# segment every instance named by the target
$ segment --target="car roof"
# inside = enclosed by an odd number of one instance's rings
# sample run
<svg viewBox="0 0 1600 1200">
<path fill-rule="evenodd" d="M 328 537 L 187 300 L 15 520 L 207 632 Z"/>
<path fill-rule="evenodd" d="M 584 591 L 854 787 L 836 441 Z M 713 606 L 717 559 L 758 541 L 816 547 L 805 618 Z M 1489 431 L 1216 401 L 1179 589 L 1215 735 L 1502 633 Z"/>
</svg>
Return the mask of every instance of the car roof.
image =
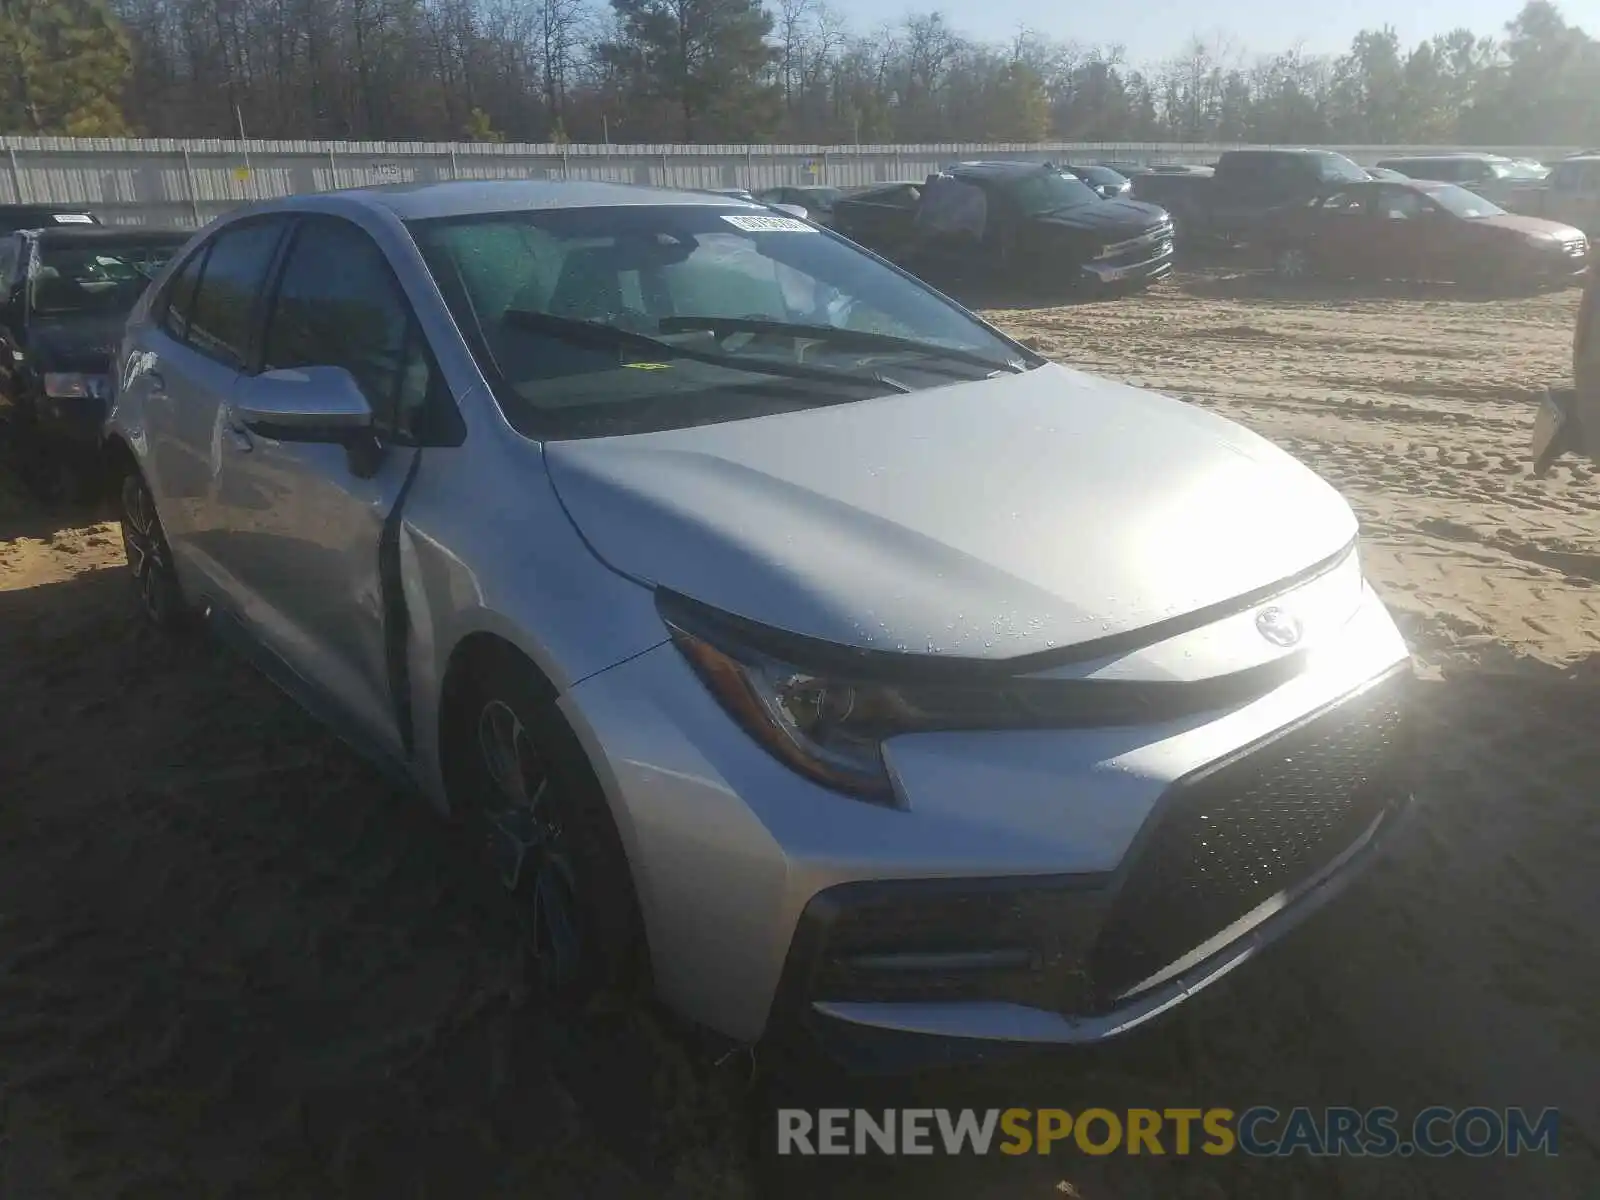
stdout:
<svg viewBox="0 0 1600 1200">
<path fill-rule="evenodd" d="M 386 212 L 405 221 L 538 209 L 697 205 L 759 207 L 736 197 L 708 192 L 586 181 L 552 180 L 489 180 L 392 184 L 297 195 L 251 207 L 252 213 L 322 209 L 347 205 Z"/>
<path fill-rule="evenodd" d="M 1382 159 L 1378 165 L 1389 162 L 1409 162 L 1420 163 L 1425 162 L 1470 161 L 1497 161 L 1508 162 L 1512 160 L 1502 155 L 1486 152 L 1460 152 L 1460 153 L 1425 155 L 1404 155 Z"/>
<path fill-rule="evenodd" d="M 48 203 L 9 203 L 0 205 L 0 216 L 18 213 L 56 213 L 93 215 L 89 207 L 77 205 Z"/>
<path fill-rule="evenodd" d="M 1001 178 L 1051 170 L 1049 164 L 1033 162 L 1005 161 L 971 161 L 956 163 L 945 172 L 958 177 L 983 178 Z"/>
<path fill-rule="evenodd" d="M 65 244 L 114 244 L 120 242 L 146 242 L 164 240 L 180 245 L 191 238 L 195 231 L 161 227 L 117 226 L 84 226 L 54 226 L 18 232 L 46 246 Z"/>
</svg>

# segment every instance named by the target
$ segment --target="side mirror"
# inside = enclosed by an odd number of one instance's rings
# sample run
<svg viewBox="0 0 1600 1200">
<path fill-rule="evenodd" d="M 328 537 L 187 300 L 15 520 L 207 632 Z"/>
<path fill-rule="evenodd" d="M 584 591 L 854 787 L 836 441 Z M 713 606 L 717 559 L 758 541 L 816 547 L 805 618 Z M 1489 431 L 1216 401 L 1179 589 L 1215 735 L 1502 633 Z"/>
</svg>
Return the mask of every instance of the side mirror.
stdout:
<svg viewBox="0 0 1600 1200">
<path fill-rule="evenodd" d="M 342 366 L 312 366 L 269 371 L 241 381 L 233 407 L 246 428 L 283 441 L 347 443 L 353 435 L 370 429 L 374 420 L 371 406 L 353 376 Z"/>
</svg>

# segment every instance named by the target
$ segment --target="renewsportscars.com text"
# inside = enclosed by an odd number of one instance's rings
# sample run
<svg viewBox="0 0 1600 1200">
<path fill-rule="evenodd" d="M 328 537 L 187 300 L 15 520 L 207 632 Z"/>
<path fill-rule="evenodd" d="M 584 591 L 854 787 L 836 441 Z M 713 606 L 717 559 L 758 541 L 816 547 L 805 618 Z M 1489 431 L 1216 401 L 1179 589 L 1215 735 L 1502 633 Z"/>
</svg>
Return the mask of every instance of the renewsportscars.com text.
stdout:
<svg viewBox="0 0 1600 1200">
<path fill-rule="evenodd" d="M 779 1109 L 776 1117 L 779 1155 L 1016 1155 L 1061 1153 L 1151 1155 L 1347 1156 L 1364 1157 L 1558 1154 L 1559 1112 L 1551 1107 L 1532 1115 L 1522 1108 L 1430 1107 L 1405 1118 L 1394 1108 L 1296 1108 L 1286 1111 L 1260 1105 L 1239 1111 L 1221 1107 L 1112 1110 L 1094 1107 L 1074 1112 L 1063 1109 Z"/>
</svg>

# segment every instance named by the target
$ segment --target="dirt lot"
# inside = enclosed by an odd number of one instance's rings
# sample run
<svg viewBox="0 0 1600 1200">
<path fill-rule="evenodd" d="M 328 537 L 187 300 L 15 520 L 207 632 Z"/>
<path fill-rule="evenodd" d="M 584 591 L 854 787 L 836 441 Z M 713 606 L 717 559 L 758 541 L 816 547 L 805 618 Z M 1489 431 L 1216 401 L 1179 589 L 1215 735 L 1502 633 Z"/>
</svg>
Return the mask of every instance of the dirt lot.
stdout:
<svg viewBox="0 0 1600 1200">
<path fill-rule="evenodd" d="M 524 992 L 508 921 L 493 892 L 473 881 L 460 837 L 400 797 L 251 673 L 203 643 L 174 647 L 143 635 L 129 615 L 115 525 L 42 513 L 0 479 L 0 1197 L 381 1196 L 1060 1196 L 1064 1177 L 1087 1200 L 1187 1197 L 1593 1197 L 1600 1158 L 1600 955 L 1591 921 L 1600 908 L 1600 741 L 1600 482 L 1589 466 L 1567 465 L 1536 482 L 1524 456 L 1539 388 L 1567 380 L 1575 293 L 1490 302 L 1422 292 L 1285 294 L 1248 277 L 1191 275 L 1143 299 L 992 314 L 1063 361 L 1181 395 L 1247 423 L 1310 462 L 1346 492 L 1365 522 L 1367 568 L 1402 619 L 1420 660 L 1425 782 L 1412 836 L 1344 902 L 1153 1030 L 1101 1050 L 902 1085 L 821 1085 L 806 1098 L 982 1106 L 1359 1105 L 1557 1105 L 1565 1114 L 1559 1159 L 1285 1161 L 1044 1158 L 813 1170 L 753 1151 L 771 1100 L 747 1088 L 747 1061 L 715 1062 L 654 1012 L 599 1013 L 580 1029 L 554 1022 Z"/>
</svg>

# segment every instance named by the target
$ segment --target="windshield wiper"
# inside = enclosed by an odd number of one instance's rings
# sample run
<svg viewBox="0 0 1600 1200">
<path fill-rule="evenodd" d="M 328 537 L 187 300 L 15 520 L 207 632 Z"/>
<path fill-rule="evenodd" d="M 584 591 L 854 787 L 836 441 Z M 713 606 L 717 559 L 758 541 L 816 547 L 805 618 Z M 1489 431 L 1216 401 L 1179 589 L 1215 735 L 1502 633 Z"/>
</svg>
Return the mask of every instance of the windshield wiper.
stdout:
<svg viewBox="0 0 1600 1200">
<path fill-rule="evenodd" d="M 1021 372 L 1027 368 L 1019 361 L 997 359 L 975 352 L 897 336 L 825 325 L 792 323 L 766 319 L 684 315 L 660 318 L 659 326 L 663 333 L 707 331 L 720 336 L 735 333 L 768 334 L 829 342 L 847 348 L 908 352 L 947 359 L 991 371 Z"/>
<path fill-rule="evenodd" d="M 902 382 L 876 372 L 864 372 L 783 362 L 684 347 L 600 322 L 562 317 L 532 310 L 507 309 L 503 318 L 510 324 L 571 343 L 601 349 L 632 350 L 653 360 L 676 359 L 789 378 L 876 385 L 907 394 L 914 390 Z"/>
</svg>

